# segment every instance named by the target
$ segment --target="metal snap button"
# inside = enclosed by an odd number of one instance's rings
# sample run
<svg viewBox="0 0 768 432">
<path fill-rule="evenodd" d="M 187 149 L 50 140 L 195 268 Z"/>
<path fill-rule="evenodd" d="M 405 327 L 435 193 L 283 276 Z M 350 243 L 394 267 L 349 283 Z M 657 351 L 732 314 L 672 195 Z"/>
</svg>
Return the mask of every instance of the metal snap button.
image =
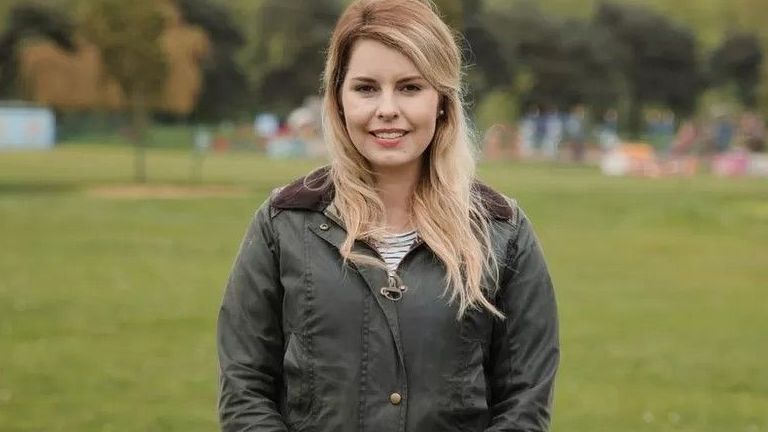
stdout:
<svg viewBox="0 0 768 432">
<path fill-rule="evenodd" d="M 319 224 L 319 228 L 324 231 L 327 231 L 329 229 L 329 225 L 324 223 L 320 225 Z"/>
<path fill-rule="evenodd" d="M 392 393 L 389 397 L 390 402 L 394 405 L 398 405 L 401 403 L 402 397 L 399 393 Z"/>
</svg>

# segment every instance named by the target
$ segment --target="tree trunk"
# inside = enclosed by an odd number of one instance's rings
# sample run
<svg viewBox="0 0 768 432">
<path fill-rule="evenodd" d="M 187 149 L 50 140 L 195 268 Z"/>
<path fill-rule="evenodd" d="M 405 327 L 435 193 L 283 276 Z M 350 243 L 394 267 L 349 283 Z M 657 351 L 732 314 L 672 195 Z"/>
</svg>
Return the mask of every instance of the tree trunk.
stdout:
<svg viewBox="0 0 768 432">
<path fill-rule="evenodd" d="M 633 140 L 637 140 L 641 138 L 643 126 L 643 103 L 637 95 L 633 94 L 628 102 L 627 128 L 630 138 Z"/>
<path fill-rule="evenodd" d="M 134 148 L 134 180 L 139 183 L 147 183 L 146 166 L 146 129 L 148 121 L 147 118 L 147 110 L 144 93 L 140 90 L 135 90 L 132 94 L 131 98 L 132 122 L 132 140 Z"/>
</svg>

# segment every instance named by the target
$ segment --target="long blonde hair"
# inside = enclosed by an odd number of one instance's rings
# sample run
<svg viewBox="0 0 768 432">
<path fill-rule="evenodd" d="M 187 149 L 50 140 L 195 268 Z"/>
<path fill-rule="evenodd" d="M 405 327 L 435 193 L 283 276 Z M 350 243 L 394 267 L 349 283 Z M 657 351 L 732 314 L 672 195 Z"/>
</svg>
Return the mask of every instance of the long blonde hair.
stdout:
<svg viewBox="0 0 768 432">
<path fill-rule="evenodd" d="M 469 309 L 484 309 L 501 317 L 500 313 L 486 298 L 483 291 L 484 275 L 492 276 L 494 286 L 499 273 L 489 234 L 489 219 L 479 197 L 473 191 L 475 176 L 474 145 L 463 105 L 461 83 L 462 71 L 461 52 L 450 29 L 439 17 L 432 2 L 422 0 L 357 0 L 348 7 L 337 23 L 330 42 L 324 74 L 323 127 L 331 158 L 330 177 L 335 187 L 334 204 L 346 227 L 347 236 L 341 248 L 343 259 L 359 263 L 372 263 L 370 258 L 352 252 L 355 239 L 380 239 L 384 217 L 384 206 L 375 190 L 374 174 L 369 163 L 353 145 L 342 119 L 340 98 L 351 51 L 356 41 L 366 39 L 377 41 L 397 50 L 412 61 L 426 80 L 437 89 L 443 114 L 439 117 L 433 139 L 423 156 L 421 176 L 411 198 L 412 220 L 420 236 L 442 262 L 446 271 L 446 294 L 451 302 L 458 301 L 460 318 Z"/>
</svg>

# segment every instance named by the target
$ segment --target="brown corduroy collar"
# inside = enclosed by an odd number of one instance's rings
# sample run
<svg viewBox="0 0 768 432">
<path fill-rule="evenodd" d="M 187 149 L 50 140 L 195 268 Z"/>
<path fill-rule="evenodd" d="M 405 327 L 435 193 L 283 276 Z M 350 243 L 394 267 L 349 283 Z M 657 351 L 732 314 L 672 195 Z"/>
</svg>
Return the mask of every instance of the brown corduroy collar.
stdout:
<svg viewBox="0 0 768 432">
<path fill-rule="evenodd" d="M 325 166 L 291 183 L 279 190 L 272 200 L 271 205 L 276 210 L 305 210 L 322 212 L 332 203 L 334 195 L 334 185 L 329 175 L 330 168 Z M 505 220 L 514 219 L 515 209 L 506 198 L 483 183 L 476 181 L 473 185 L 473 191 L 479 194 L 482 202 L 490 215 L 497 219 Z"/>
</svg>

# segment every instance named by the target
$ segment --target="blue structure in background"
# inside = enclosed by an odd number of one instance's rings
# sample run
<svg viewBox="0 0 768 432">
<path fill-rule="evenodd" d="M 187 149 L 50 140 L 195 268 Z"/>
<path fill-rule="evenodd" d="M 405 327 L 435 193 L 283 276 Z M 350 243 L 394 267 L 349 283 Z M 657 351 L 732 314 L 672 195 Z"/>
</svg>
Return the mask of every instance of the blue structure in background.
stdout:
<svg viewBox="0 0 768 432">
<path fill-rule="evenodd" d="M 0 150 L 19 150 L 24 149 L 45 150 L 53 148 L 55 143 L 56 129 L 55 115 L 50 109 L 38 107 L 6 107 L 0 106 Z"/>
</svg>

